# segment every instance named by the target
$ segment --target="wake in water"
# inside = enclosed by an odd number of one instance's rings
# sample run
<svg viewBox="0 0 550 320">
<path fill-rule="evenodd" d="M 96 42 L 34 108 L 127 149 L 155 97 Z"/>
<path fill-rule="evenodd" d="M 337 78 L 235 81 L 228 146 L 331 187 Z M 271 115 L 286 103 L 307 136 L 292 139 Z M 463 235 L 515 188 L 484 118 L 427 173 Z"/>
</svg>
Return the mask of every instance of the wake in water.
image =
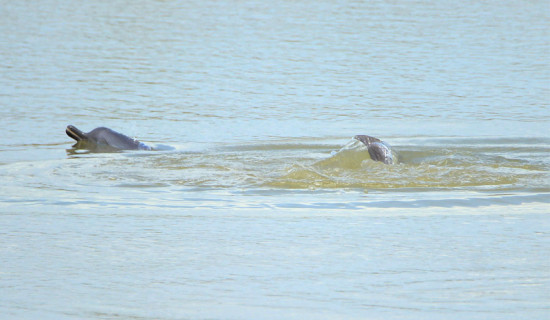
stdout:
<svg viewBox="0 0 550 320">
<path fill-rule="evenodd" d="M 458 188 L 469 187 L 499 189 L 507 187 L 548 185 L 547 165 L 540 159 L 550 151 L 524 144 L 516 147 L 514 153 L 510 153 L 510 147 L 506 144 L 502 145 L 499 140 L 489 141 L 490 145 L 477 143 L 473 141 L 449 141 L 445 144 L 401 146 L 392 149 L 395 164 L 390 166 L 371 160 L 366 146 L 355 139 L 329 157 L 310 164 L 295 164 L 289 167 L 286 174 L 269 182 L 269 185 L 284 188 L 358 188 L 375 189 L 412 188 Z M 524 153 L 527 159 L 517 158 Z"/>
<path fill-rule="evenodd" d="M 280 143 L 247 144 L 228 146 L 201 146 L 193 149 L 166 147 L 163 152 L 147 153 L 123 153 L 117 158 L 95 155 L 96 159 L 109 159 L 108 163 L 100 166 L 103 170 L 96 173 L 97 162 L 89 165 L 80 162 L 81 169 L 90 170 L 90 176 L 101 179 L 103 173 L 112 181 L 114 174 L 121 185 L 157 185 L 161 186 L 178 185 L 193 188 L 209 188 L 232 189 L 236 188 L 319 189 L 399 189 L 406 188 L 428 190 L 459 188 L 490 190 L 505 190 L 521 188 L 548 188 L 548 156 L 550 148 L 547 140 L 533 140 L 529 143 L 507 139 L 414 138 L 396 139 L 400 144 L 388 149 L 391 153 L 392 165 L 373 160 L 367 145 L 355 138 L 342 147 L 325 141 L 287 141 Z M 87 156 L 73 148 L 68 155 L 78 157 Z"/>
</svg>

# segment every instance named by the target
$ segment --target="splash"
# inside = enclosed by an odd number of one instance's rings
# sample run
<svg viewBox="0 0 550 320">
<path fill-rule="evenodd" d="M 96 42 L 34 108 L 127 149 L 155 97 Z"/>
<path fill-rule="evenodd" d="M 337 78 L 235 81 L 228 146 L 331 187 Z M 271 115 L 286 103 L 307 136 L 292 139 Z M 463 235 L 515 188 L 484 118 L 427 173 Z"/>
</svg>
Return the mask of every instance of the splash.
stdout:
<svg viewBox="0 0 550 320">
<path fill-rule="evenodd" d="M 286 168 L 286 173 L 270 181 L 269 185 L 282 188 L 312 189 L 323 188 L 355 188 L 378 189 L 413 188 L 437 189 L 446 188 L 501 188 L 506 186 L 527 185 L 538 179 L 540 174 L 547 176 L 544 165 L 530 159 L 519 159 L 511 157 L 506 146 L 493 146 L 492 150 L 487 150 L 485 146 L 445 145 L 425 146 L 420 145 L 410 146 L 402 146 L 394 148 L 395 165 L 387 165 L 371 160 L 365 146 L 356 142 L 351 142 L 329 157 L 310 164 L 295 164 Z"/>
</svg>

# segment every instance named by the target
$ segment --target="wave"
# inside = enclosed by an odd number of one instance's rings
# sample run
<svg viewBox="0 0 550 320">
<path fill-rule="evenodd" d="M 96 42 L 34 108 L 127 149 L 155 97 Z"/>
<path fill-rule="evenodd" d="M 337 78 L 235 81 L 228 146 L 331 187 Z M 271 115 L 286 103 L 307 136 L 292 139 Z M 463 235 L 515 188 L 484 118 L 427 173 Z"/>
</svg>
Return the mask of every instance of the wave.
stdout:
<svg viewBox="0 0 550 320">
<path fill-rule="evenodd" d="M 137 151 L 110 153 L 92 153 L 68 152 L 65 158 L 55 158 L 60 146 L 32 146 L 48 152 L 51 156 L 49 160 L 7 162 L 0 165 L 0 174 L 6 177 L 2 188 L 4 201 L 21 201 L 25 204 L 64 203 L 68 205 L 90 206 L 95 203 L 107 205 L 127 205 L 186 207 L 210 207 L 348 208 L 361 209 L 367 207 L 438 207 L 501 204 L 548 203 L 550 191 L 550 139 L 515 140 L 511 139 L 413 138 L 407 139 L 398 137 L 389 139 L 397 160 L 395 164 L 389 165 L 371 160 L 365 146 L 353 139 L 293 139 L 269 142 L 207 145 L 197 144 L 185 144 L 155 152 Z M 338 141 L 350 141 L 342 145 Z"/>
<path fill-rule="evenodd" d="M 502 188 L 508 186 L 548 185 L 548 168 L 547 157 L 550 152 L 545 140 L 543 146 L 523 143 L 511 144 L 509 140 L 455 140 L 443 139 L 420 144 L 404 145 L 393 147 L 397 161 L 393 166 L 371 160 L 365 147 L 357 142 L 351 142 L 330 156 L 310 164 L 295 164 L 287 167 L 285 174 L 270 181 L 266 185 L 284 188 L 356 188 L 379 189 L 408 188 L 463 188 L 468 187 L 489 188 Z"/>
</svg>

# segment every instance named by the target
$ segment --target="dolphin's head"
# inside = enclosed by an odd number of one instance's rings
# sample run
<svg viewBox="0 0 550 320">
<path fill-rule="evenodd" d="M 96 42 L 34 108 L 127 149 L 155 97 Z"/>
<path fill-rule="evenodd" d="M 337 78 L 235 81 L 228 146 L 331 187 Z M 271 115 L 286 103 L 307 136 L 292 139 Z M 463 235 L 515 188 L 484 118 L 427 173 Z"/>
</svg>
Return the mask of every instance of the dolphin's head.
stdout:
<svg viewBox="0 0 550 320">
<path fill-rule="evenodd" d="M 77 142 L 84 141 L 88 140 L 88 139 L 85 133 L 84 133 L 73 125 L 68 125 L 66 129 L 66 134 L 70 137 L 77 141 Z"/>
</svg>

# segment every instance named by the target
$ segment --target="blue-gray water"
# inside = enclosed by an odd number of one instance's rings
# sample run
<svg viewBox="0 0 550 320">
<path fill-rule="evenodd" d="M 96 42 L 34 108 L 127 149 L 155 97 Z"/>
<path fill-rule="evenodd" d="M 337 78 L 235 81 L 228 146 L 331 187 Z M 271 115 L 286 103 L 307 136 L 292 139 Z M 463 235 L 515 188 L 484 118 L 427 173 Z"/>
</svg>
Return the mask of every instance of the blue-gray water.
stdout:
<svg viewBox="0 0 550 320">
<path fill-rule="evenodd" d="M 0 255 L 0 319 L 548 319 L 550 311 L 550 1 L 544 1 L 167 1 L 0 1 Z M 158 151 L 95 152 L 76 148 L 64 131 L 70 123 L 85 131 L 105 125 L 162 150 Z M 357 134 L 373 135 L 391 144 L 399 159 L 391 166 L 370 160 L 367 151 L 351 138 Z"/>
</svg>

